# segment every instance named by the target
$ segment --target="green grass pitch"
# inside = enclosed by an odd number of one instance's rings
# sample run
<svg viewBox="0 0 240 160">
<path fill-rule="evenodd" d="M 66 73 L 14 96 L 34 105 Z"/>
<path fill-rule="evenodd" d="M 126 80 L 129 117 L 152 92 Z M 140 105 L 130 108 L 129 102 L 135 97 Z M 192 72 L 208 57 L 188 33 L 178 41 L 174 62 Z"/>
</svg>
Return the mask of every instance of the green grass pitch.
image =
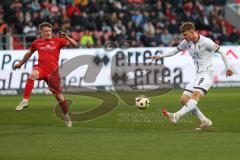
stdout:
<svg viewBox="0 0 240 160">
<path fill-rule="evenodd" d="M 164 119 L 157 121 L 162 106 L 166 106 L 171 111 L 177 111 L 180 107 L 179 102 L 179 98 L 182 92 L 179 90 L 175 90 L 162 96 L 150 98 L 151 102 L 151 106 L 146 110 L 139 110 L 134 107 L 129 107 L 125 103 L 121 102 L 116 110 L 102 117 L 86 122 L 73 122 L 73 128 L 68 128 L 60 121 L 56 117 L 53 113 L 53 109 L 56 102 L 53 96 L 39 95 L 32 96 L 30 102 L 30 107 L 24 111 L 18 112 L 14 110 L 21 98 L 20 96 L 0 96 L 0 160 L 75 160 L 77 159 L 84 160 L 184 160 L 189 159 L 200 160 L 217 159 L 215 160 L 239 159 L 240 155 L 240 88 L 229 88 L 227 89 L 211 89 L 207 95 L 200 100 L 199 107 L 214 123 L 214 127 L 207 131 L 201 131 L 199 132 L 192 130 L 200 124 L 195 117 L 191 120 L 188 118 L 175 125 L 171 125 Z M 96 99 L 69 95 L 67 99 L 73 99 L 75 102 L 72 107 L 72 111 L 79 112 L 87 110 L 102 102 Z M 152 115 L 156 119 L 146 119 L 142 121 L 133 116 L 138 114 L 147 115 Z M 123 117 L 128 114 L 130 118 Z"/>
</svg>

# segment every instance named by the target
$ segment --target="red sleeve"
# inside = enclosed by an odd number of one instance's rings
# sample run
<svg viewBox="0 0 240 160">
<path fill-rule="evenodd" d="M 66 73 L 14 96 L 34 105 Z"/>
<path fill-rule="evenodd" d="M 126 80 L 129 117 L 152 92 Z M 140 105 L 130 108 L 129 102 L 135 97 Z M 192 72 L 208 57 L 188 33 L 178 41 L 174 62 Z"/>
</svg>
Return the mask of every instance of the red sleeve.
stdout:
<svg viewBox="0 0 240 160">
<path fill-rule="evenodd" d="M 64 47 L 68 45 L 69 43 L 69 41 L 64 38 L 60 38 L 58 39 L 60 43 L 61 48 L 62 47 Z"/>
<path fill-rule="evenodd" d="M 32 43 L 29 49 L 31 50 L 29 51 L 35 52 L 37 49 L 35 45 L 35 41 L 33 42 Z"/>
</svg>

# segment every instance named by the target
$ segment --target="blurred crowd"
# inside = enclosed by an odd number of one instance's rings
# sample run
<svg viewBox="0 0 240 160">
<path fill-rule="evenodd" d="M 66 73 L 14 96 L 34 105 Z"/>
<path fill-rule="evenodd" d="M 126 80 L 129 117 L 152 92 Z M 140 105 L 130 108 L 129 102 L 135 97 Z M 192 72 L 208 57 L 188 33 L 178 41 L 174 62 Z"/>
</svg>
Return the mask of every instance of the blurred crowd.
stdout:
<svg viewBox="0 0 240 160">
<path fill-rule="evenodd" d="M 78 42 L 80 47 L 102 47 L 106 42 L 111 41 L 119 42 L 123 40 L 131 40 L 133 47 L 146 46 L 144 47 L 165 46 L 176 46 L 182 38 L 179 34 L 179 27 L 183 22 L 188 21 L 194 22 L 199 33 L 211 38 L 219 44 L 228 45 L 240 44 L 240 33 L 229 23 L 224 18 L 224 10 L 225 0 L 201 0 L 197 1 L 185 0 L 169 0 L 165 1 L 161 0 L 80 0 L 0 0 L 0 34 L 7 34 L 11 35 L 18 34 L 23 34 L 28 36 L 27 41 L 31 41 L 38 37 L 38 25 L 45 20 L 53 24 L 53 31 L 56 36 L 60 30 L 67 32 Z"/>
</svg>

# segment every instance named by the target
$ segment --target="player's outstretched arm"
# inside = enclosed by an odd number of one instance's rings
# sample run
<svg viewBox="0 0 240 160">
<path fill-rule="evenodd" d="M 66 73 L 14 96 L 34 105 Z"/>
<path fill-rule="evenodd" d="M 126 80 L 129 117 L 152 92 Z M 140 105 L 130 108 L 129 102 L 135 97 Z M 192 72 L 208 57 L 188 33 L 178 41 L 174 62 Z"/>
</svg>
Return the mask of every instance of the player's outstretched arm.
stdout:
<svg viewBox="0 0 240 160">
<path fill-rule="evenodd" d="M 69 41 L 69 45 L 71 45 L 67 47 L 72 47 L 76 48 L 78 45 L 76 41 L 67 35 L 67 33 L 60 31 L 60 37 L 63 38 L 64 38 Z"/>
<path fill-rule="evenodd" d="M 220 47 L 217 52 L 220 54 L 225 65 L 226 69 L 226 76 L 232 76 L 233 75 L 233 71 L 231 69 L 226 57 L 224 52 Z"/>
<path fill-rule="evenodd" d="M 13 70 L 20 69 L 23 64 L 31 57 L 34 52 L 33 53 L 30 49 L 24 56 L 22 60 L 20 61 L 19 62 L 19 63 L 14 65 L 13 68 Z"/>
<path fill-rule="evenodd" d="M 177 48 L 174 48 L 174 49 L 159 56 L 160 55 L 151 56 L 149 57 L 150 59 L 159 60 L 160 58 L 169 57 L 176 55 L 179 51 Z"/>
</svg>

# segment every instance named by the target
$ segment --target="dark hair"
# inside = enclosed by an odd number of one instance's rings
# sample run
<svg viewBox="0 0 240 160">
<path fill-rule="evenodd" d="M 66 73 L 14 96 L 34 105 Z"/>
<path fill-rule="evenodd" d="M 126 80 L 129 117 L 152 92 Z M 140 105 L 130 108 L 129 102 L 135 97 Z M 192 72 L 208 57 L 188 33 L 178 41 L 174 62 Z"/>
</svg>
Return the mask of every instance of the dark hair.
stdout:
<svg viewBox="0 0 240 160">
<path fill-rule="evenodd" d="M 39 24 L 39 30 L 42 30 L 43 27 L 48 27 L 52 29 L 52 24 L 51 24 L 47 22 L 41 22 L 43 23 Z"/>
<path fill-rule="evenodd" d="M 194 30 L 195 30 L 195 26 L 194 23 L 190 22 L 187 22 L 183 23 L 180 27 L 180 32 L 183 33 L 187 31 Z"/>
</svg>

